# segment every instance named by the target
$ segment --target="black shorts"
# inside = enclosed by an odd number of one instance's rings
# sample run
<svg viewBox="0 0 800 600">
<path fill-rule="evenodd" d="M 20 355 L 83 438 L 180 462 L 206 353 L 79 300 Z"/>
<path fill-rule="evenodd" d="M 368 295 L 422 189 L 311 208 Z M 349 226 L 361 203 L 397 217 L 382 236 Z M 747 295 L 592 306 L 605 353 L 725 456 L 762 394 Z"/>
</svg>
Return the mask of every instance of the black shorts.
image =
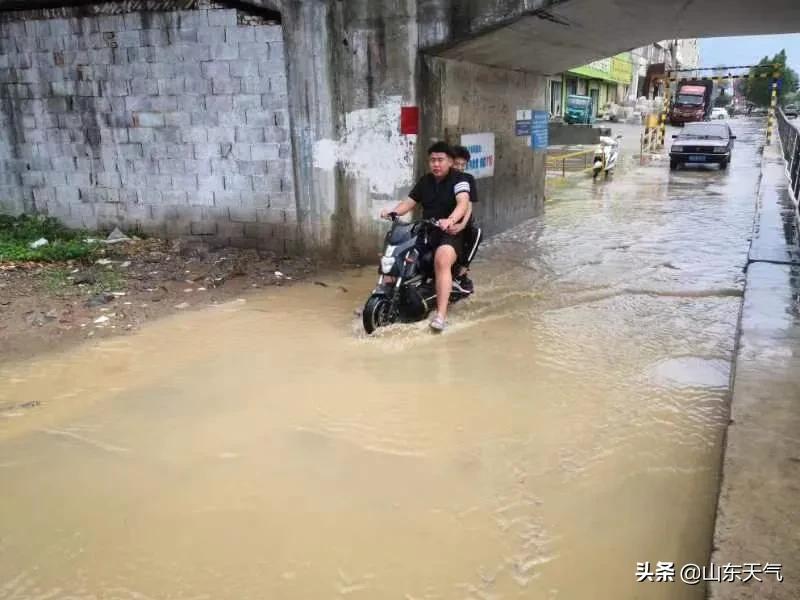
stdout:
<svg viewBox="0 0 800 600">
<path fill-rule="evenodd" d="M 452 246 L 456 253 L 456 264 L 460 261 L 464 251 L 463 230 L 460 234 L 453 235 L 438 229 L 431 228 L 426 236 L 421 236 L 418 249 L 422 255 L 427 251 L 432 251 L 435 259 L 435 250 L 440 246 L 447 245 Z M 422 238 L 427 237 L 427 240 Z"/>
<path fill-rule="evenodd" d="M 462 233 L 463 235 L 463 246 L 464 252 L 460 264 L 468 268 L 472 261 L 480 244 L 482 237 L 482 230 L 472 218 Z"/>
</svg>

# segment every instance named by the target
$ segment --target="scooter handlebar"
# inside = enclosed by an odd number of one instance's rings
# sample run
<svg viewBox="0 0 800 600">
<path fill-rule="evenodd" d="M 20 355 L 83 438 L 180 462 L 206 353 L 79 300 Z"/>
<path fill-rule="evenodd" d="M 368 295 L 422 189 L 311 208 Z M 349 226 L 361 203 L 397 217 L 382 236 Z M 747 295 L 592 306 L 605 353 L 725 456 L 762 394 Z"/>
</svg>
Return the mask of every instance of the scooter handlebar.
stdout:
<svg viewBox="0 0 800 600">
<path fill-rule="evenodd" d="M 438 226 L 439 219 L 429 218 L 430 219 L 425 219 L 418 221 L 418 223 L 430 225 L 439 227 Z M 384 219 L 394 222 L 398 220 L 400 215 L 393 211 L 388 213 Z"/>
</svg>

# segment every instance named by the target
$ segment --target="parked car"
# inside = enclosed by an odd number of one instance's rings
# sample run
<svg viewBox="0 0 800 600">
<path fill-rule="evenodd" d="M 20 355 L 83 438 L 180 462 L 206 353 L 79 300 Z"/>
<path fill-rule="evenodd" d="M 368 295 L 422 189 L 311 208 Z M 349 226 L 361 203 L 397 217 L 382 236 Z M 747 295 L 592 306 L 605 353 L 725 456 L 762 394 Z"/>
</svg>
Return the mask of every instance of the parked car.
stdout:
<svg viewBox="0 0 800 600">
<path fill-rule="evenodd" d="M 728 112 L 725 108 L 720 107 L 716 107 L 712 109 L 710 117 L 711 120 L 718 120 L 730 118 Z"/>
<path fill-rule="evenodd" d="M 720 123 L 706 122 L 704 123 L 688 123 L 680 134 L 673 135 L 674 141 L 670 149 L 670 169 L 674 170 L 683 164 L 718 164 L 721 170 L 726 169 L 730 161 L 735 138 L 728 123 Z"/>
<path fill-rule="evenodd" d="M 784 107 L 783 111 L 787 118 L 795 118 L 800 116 L 800 107 L 793 104 L 791 104 Z"/>
</svg>

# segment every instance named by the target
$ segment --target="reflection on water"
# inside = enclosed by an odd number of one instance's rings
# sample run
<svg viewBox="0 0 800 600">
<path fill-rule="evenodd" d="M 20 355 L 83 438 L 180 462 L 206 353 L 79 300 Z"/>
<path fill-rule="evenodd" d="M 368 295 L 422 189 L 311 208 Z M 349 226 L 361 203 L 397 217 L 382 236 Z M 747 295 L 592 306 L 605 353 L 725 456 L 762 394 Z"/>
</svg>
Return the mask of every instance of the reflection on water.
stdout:
<svg viewBox="0 0 800 600">
<path fill-rule="evenodd" d="M 637 561 L 704 562 L 709 550 L 728 380 L 758 168 L 754 127 L 738 125 L 740 138 L 730 172 L 669 172 L 665 165 L 636 169 L 609 183 L 582 182 L 547 207 L 547 214 L 489 242 L 475 271 L 479 296 L 455 307 L 453 328 L 444 336 L 429 336 L 424 324 L 393 327 L 367 340 L 353 314 L 371 289 L 374 267 L 339 276 L 348 293 L 318 286 L 297 287 L 162 322 L 138 334 L 32 363 L 5 367 L 0 387 L 0 598 L 391 598 L 700 599 L 704 590 L 679 584 L 635 584 Z"/>
</svg>

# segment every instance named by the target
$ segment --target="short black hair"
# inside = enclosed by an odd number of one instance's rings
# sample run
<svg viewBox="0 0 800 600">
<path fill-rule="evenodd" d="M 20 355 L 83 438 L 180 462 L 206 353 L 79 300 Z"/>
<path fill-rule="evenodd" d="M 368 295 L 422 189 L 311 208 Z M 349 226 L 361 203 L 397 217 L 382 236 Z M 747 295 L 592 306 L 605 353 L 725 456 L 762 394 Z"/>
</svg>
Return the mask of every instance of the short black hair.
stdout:
<svg viewBox="0 0 800 600">
<path fill-rule="evenodd" d="M 460 145 L 453 146 L 454 158 L 461 158 L 469 162 L 471 157 L 469 150 L 465 147 Z"/>
<path fill-rule="evenodd" d="M 428 155 L 435 153 L 443 153 L 450 157 L 451 159 L 455 158 L 452 147 L 444 141 L 439 141 L 432 144 L 428 149 Z"/>
</svg>

